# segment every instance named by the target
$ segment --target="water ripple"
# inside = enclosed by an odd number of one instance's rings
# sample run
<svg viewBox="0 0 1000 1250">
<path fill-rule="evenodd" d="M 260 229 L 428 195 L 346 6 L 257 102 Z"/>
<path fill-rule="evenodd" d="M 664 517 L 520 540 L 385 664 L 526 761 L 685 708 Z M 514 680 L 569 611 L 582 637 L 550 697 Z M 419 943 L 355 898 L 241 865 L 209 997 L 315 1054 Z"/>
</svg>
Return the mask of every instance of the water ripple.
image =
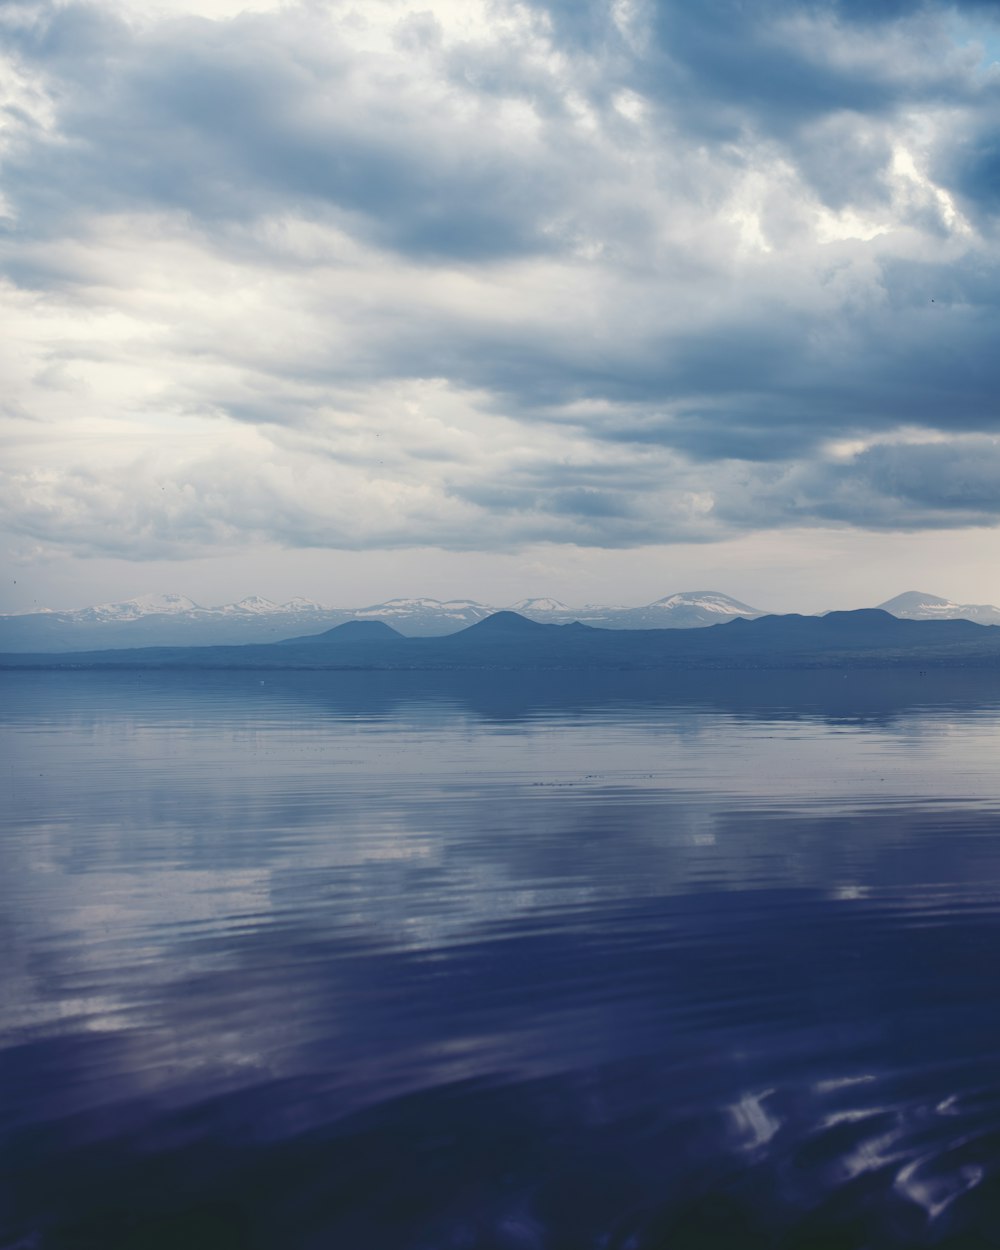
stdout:
<svg viewBox="0 0 1000 1250">
<path fill-rule="evenodd" d="M 0 1019 L 0 1250 L 346 1247 L 370 1250 L 503 1250 L 509 1248 L 868 1250 L 988 1245 L 1000 1223 L 1000 818 L 1000 701 L 988 692 L 873 675 L 847 698 L 844 679 L 742 675 L 735 689 L 700 682 L 658 691 L 629 676 L 516 683 L 290 675 L 260 688 L 241 679 L 22 674 L 2 682 L 0 746 L 3 752 Z"/>
</svg>

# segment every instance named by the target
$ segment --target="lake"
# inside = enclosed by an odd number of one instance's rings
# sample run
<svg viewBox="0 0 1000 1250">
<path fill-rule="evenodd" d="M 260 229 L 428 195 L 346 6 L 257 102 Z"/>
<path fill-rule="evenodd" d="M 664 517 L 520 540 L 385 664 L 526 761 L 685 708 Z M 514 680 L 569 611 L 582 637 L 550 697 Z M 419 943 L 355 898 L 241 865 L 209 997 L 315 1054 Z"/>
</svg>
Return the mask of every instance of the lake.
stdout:
<svg viewBox="0 0 1000 1250">
<path fill-rule="evenodd" d="M 1000 1245 L 1000 677 L 959 671 L 640 674 L 0 673 L 0 927 L 2 958 L 0 1249 L 255 1248 L 361 1250 L 669 1250 Z"/>
</svg>

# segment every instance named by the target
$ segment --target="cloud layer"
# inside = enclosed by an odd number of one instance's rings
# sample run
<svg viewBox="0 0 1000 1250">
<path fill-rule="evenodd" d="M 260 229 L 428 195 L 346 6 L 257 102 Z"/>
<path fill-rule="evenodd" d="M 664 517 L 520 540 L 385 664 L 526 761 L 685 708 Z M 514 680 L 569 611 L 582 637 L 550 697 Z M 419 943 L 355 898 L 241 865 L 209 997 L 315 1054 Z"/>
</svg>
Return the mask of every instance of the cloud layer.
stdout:
<svg viewBox="0 0 1000 1250">
<path fill-rule="evenodd" d="M 0 521 L 16 551 L 172 559 L 264 542 L 299 548 L 507 550 L 538 542 L 612 548 L 727 539 L 747 531 L 843 523 L 882 530 L 994 525 L 1000 517 L 1000 355 L 997 351 L 1000 29 L 988 4 L 606 2 L 314 3 L 241 11 L 237 4 L 10 2 L 0 14 L 3 80 L 0 356 L 4 439 Z"/>
</svg>

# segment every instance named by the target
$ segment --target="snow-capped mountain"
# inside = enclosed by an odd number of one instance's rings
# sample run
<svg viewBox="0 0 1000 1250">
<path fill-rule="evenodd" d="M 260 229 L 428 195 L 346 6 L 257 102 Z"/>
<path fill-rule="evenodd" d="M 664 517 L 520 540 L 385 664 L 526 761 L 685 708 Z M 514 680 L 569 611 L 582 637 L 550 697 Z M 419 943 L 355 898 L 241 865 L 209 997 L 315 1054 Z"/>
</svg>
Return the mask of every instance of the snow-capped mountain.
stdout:
<svg viewBox="0 0 1000 1250">
<path fill-rule="evenodd" d="M 753 619 L 766 614 L 762 611 L 715 590 L 681 592 L 666 596 L 642 608 L 633 609 L 627 612 L 628 628 L 695 628 L 728 622 L 738 617 Z"/>
<path fill-rule="evenodd" d="M 185 595 L 169 594 L 148 594 L 121 602 L 107 603 L 77 610 L 63 615 L 71 615 L 82 621 L 133 621 L 149 615 L 179 615 L 201 610 L 197 604 Z"/>
<path fill-rule="evenodd" d="M 45 610 L 27 614 L 0 616 L 0 651 L 51 651 L 167 645 L 220 645 L 276 640 L 294 633 L 318 632 L 352 617 L 348 614 L 300 598 L 281 605 L 255 595 L 234 603 L 207 608 L 180 594 L 147 594 L 129 600 L 66 611 Z"/>
<path fill-rule="evenodd" d="M 298 597 L 280 605 L 260 596 L 249 596 L 236 603 L 205 607 L 179 594 L 148 594 L 124 601 L 67 611 L 43 610 L 28 614 L 0 616 L 0 651 L 57 651 L 150 646 L 198 645 L 227 645 L 271 641 L 317 633 L 358 618 L 382 620 L 407 635 L 438 635 L 455 632 L 492 614 L 495 608 L 468 600 L 441 601 L 429 598 L 396 599 L 362 608 L 335 608 Z"/>
<path fill-rule="evenodd" d="M 573 610 L 554 598 L 528 598 L 522 599 L 508 606 L 507 610 L 513 611 L 530 617 L 531 613 L 567 613 Z"/>
<path fill-rule="evenodd" d="M 247 613 L 257 615 L 271 615 L 276 611 L 280 610 L 280 606 L 265 598 L 256 595 L 244 598 L 235 604 L 227 605 L 220 609 L 228 614 L 239 613 Z"/>
<path fill-rule="evenodd" d="M 576 620 L 596 627 L 617 629 L 692 628 L 727 622 L 737 617 L 752 619 L 766 614 L 720 592 L 712 591 L 690 591 L 671 594 L 642 607 L 606 606 L 589 604 L 581 608 L 571 608 L 552 600 L 523 600 L 511 608 L 532 620 L 561 624 Z"/>
<path fill-rule="evenodd" d="M 493 614 L 498 609 L 470 600 L 457 600 L 441 601 L 431 598 L 395 598 L 384 603 L 351 610 L 352 618 L 383 620 L 402 633 L 412 636 L 424 636 L 446 634 L 466 627 Z"/>
<path fill-rule="evenodd" d="M 29 614 L 0 616 L 0 651 L 17 652 L 82 650 L 149 646 L 222 645 L 273 641 L 316 634 L 352 620 L 381 620 L 404 634 L 414 636 L 443 635 L 461 630 L 493 614 L 497 608 L 468 599 L 398 598 L 359 608 L 333 608 L 299 597 L 279 605 L 261 596 L 250 596 L 234 603 L 207 608 L 180 594 L 148 594 L 132 599 L 69 611 L 42 610 Z M 718 592 L 686 592 L 665 597 L 641 608 L 589 605 L 576 609 L 549 597 L 522 599 L 509 608 L 537 622 L 563 624 L 577 620 L 604 628 L 689 628 L 728 621 L 737 616 L 754 617 L 763 613 Z"/>
<path fill-rule="evenodd" d="M 987 604 L 958 604 L 941 597 L 918 591 L 908 591 L 876 606 L 901 619 L 922 620 L 967 619 L 981 624 L 992 625 L 1000 624 L 1000 608 Z"/>
<path fill-rule="evenodd" d="M 717 591 L 693 591 L 673 594 L 660 599 L 649 605 L 650 608 L 665 610 L 692 609 L 705 612 L 714 619 L 721 616 L 730 617 L 734 615 L 758 615 L 757 610 Z"/>
<path fill-rule="evenodd" d="M 468 599 L 441 600 L 424 597 L 398 598 L 357 608 L 333 608 L 299 596 L 281 604 L 253 594 L 235 603 L 206 607 L 179 593 L 153 594 L 67 611 L 42 609 L 26 614 L 0 615 L 0 652 L 57 652 L 156 646 L 196 646 L 270 642 L 316 635 L 351 621 L 381 621 L 406 636 L 430 636 L 454 633 L 493 615 L 499 608 Z M 527 597 L 504 607 L 538 623 L 567 624 L 575 621 L 605 629 L 690 629 L 766 615 L 762 611 L 720 592 L 706 590 L 671 593 L 641 607 L 588 604 L 577 608 L 550 597 Z M 908 591 L 877 606 L 900 618 L 915 620 L 967 619 L 982 624 L 1000 624 L 1000 608 L 987 604 L 960 604 L 925 592 Z"/>
</svg>

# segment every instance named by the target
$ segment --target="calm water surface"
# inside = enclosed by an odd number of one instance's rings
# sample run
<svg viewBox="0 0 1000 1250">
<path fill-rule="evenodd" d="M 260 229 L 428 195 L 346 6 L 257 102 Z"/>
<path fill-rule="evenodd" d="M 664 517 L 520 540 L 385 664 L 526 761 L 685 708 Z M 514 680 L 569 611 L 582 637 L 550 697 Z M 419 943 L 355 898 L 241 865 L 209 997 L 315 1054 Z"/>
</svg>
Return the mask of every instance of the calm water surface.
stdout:
<svg viewBox="0 0 1000 1250">
<path fill-rule="evenodd" d="M 86 674 L 0 674 L 0 1096 L 0 1249 L 9 1250 L 174 1249 L 494 1250 L 794 1247 L 1000 1246 L 1000 681 L 988 675 L 798 674 L 588 675 Z"/>
</svg>

